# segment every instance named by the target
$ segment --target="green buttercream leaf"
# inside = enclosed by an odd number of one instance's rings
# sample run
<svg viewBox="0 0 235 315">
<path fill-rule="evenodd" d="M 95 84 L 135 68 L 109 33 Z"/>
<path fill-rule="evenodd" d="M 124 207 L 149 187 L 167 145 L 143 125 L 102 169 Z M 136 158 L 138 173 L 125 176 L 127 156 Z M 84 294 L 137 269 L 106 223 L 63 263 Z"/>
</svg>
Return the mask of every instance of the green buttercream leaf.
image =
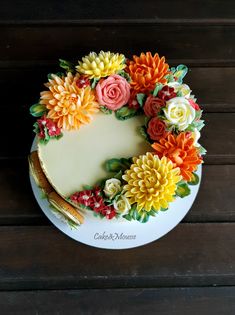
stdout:
<svg viewBox="0 0 235 315">
<path fill-rule="evenodd" d="M 129 214 L 127 214 L 122 217 L 129 221 L 133 220 L 132 219 L 132 216 Z"/>
<path fill-rule="evenodd" d="M 120 170 L 120 171 L 116 173 L 113 177 L 114 178 L 121 180 L 122 180 L 122 176 L 123 172 Z"/>
<path fill-rule="evenodd" d="M 188 71 L 188 67 L 182 64 L 180 65 L 178 65 L 173 73 L 173 75 L 177 82 L 182 83 L 183 78 L 184 78 Z"/>
<path fill-rule="evenodd" d="M 126 120 L 132 117 L 133 117 L 138 114 L 138 111 L 132 108 L 129 108 L 128 106 L 124 106 L 121 108 L 116 111 L 115 110 L 115 115 L 118 120 Z"/>
<path fill-rule="evenodd" d="M 189 182 L 187 183 L 190 185 L 197 185 L 199 182 L 199 178 L 197 174 L 196 173 L 192 173 L 192 180 Z"/>
<path fill-rule="evenodd" d="M 177 97 L 182 97 L 183 95 L 182 91 L 178 91 L 177 93 Z"/>
<path fill-rule="evenodd" d="M 60 64 L 59 62 L 60 67 L 64 69 L 68 72 L 74 72 L 75 70 L 75 68 L 74 64 L 69 61 L 63 60 L 64 59 L 59 59 Z"/>
<path fill-rule="evenodd" d="M 182 198 L 186 197 L 186 196 L 190 195 L 190 189 L 186 183 L 181 183 L 183 184 L 178 184 L 176 191 L 176 195 Z"/>
<path fill-rule="evenodd" d="M 98 78 L 93 78 L 91 81 L 91 89 L 95 89 L 96 86 L 99 80 Z"/>
<path fill-rule="evenodd" d="M 101 112 L 107 115 L 108 115 L 112 114 L 112 110 L 109 109 L 105 106 L 100 106 L 99 108 Z"/>
<path fill-rule="evenodd" d="M 143 107 L 145 102 L 146 96 L 144 93 L 138 93 L 136 96 L 138 102 L 141 108 L 142 107 Z"/>
<path fill-rule="evenodd" d="M 200 110 L 197 110 L 199 111 L 195 111 L 195 120 L 200 120 L 201 116 L 202 116 L 202 112 L 204 111 Z"/>
<path fill-rule="evenodd" d="M 168 210 L 168 208 L 161 208 L 160 211 L 164 212 Z"/>
<path fill-rule="evenodd" d="M 83 190 L 92 190 L 93 188 L 93 186 L 89 185 L 83 185 Z"/>
<path fill-rule="evenodd" d="M 119 173 L 120 171 L 122 172 L 129 168 L 131 164 L 132 163 L 128 160 L 130 159 L 123 159 L 125 158 L 119 159 L 114 158 L 105 162 L 105 167 L 106 171 L 110 172 Z"/>
<path fill-rule="evenodd" d="M 40 117 L 44 115 L 47 111 L 47 110 L 46 106 L 42 104 L 37 103 L 33 105 L 30 108 L 30 114 L 35 117 Z"/>
<path fill-rule="evenodd" d="M 156 97 L 158 93 L 163 87 L 164 86 L 160 83 L 157 83 L 153 92 L 153 96 Z"/>
<path fill-rule="evenodd" d="M 172 73 L 171 73 L 169 74 L 168 74 L 164 77 L 167 81 L 167 83 L 174 82 L 175 81 L 174 77 Z"/>
<path fill-rule="evenodd" d="M 62 72 L 58 72 L 56 73 L 49 73 L 47 76 L 48 80 L 51 79 L 53 79 L 52 75 L 54 74 L 55 75 L 59 77 L 63 77 L 65 74 Z"/>
<path fill-rule="evenodd" d="M 126 82 L 131 82 L 131 78 L 129 74 L 123 70 L 122 70 L 118 72 L 118 76 L 119 75 L 126 79 L 128 81 Z"/>
<path fill-rule="evenodd" d="M 199 151 L 201 155 L 205 155 L 207 152 L 207 150 L 202 146 L 200 146 L 199 149 Z"/>
</svg>

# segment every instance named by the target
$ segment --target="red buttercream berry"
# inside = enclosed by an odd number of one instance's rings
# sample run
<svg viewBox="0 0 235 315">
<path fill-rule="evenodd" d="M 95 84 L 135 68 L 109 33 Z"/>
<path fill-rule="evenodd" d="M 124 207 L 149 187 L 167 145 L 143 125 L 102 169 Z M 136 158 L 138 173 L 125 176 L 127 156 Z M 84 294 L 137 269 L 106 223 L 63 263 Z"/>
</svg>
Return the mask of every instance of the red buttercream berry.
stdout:
<svg viewBox="0 0 235 315">
<path fill-rule="evenodd" d="M 82 75 L 82 77 L 81 75 L 77 81 L 76 82 L 76 86 L 77 84 L 78 88 L 84 88 L 90 85 L 90 79 L 89 81 L 88 77 Z"/>
<path fill-rule="evenodd" d="M 174 88 L 172 87 L 170 87 L 166 85 L 158 92 L 158 97 L 163 100 L 165 101 L 169 101 L 168 100 L 177 96 L 177 93 L 174 92 Z"/>
</svg>

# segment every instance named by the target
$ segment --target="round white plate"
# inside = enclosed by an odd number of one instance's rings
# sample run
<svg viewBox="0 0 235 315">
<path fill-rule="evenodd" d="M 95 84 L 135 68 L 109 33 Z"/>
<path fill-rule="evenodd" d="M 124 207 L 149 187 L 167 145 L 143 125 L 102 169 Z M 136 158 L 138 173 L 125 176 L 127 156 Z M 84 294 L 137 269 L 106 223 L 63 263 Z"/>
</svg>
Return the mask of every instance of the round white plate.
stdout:
<svg viewBox="0 0 235 315">
<path fill-rule="evenodd" d="M 195 186 L 190 186 L 191 194 L 183 199 L 178 198 L 172 203 L 167 211 L 158 213 L 155 217 L 150 217 L 148 223 L 141 223 L 137 221 L 132 221 L 112 219 L 113 220 L 102 219 L 95 217 L 91 211 L 87 211 L 85 215 L 85 222 L 76 229 L 71 229 L 66 223 L 62 221 L 53 214 L 47 200 L 41 198 L 41 191 L 35 183 L 34 179 L 30 175 L 30 181 L 34 195 L 38 203 L 42 210 L 48 218 L 57 228 L 70 237 L 79 242 L 95 247 L 107 249 L 126 249 L 141 246 L 149 243 L 158 239 L 166 234 L 176 226 L 184 217 L 190 209 L 195 199 L 199 189 L 200 183 Z M 201 180 L 201 177 L 202 168 L 200 164 L 196 173 Z M 31 150 L 32 151 L 36 149 L 36 143 L 34 140 Z"/>
</svg>

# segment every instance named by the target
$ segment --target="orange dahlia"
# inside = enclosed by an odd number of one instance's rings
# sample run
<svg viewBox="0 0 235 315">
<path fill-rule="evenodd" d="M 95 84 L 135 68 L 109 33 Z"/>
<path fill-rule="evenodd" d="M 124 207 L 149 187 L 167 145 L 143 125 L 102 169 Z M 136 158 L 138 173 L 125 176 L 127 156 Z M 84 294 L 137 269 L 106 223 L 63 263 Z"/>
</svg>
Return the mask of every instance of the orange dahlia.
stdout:
<svg viewBox="0 0 235 315">
<path fill-rule="evenodd" d="M 196 170 L 198 165 L 202 163 L 202 159 L 199 154 L 198 148 L 194 147 L 194 138 L 185 133 L 181 133 L 177 136 L 171 134 L 165 139 L 162 138 L 159 143 L 155 143 L 151 146 L 155 149 L 157 155 L 161 158 L 161 157 L 165 156 L 170 159 L 173 163 L 175 167 L 180 167 L 182 177 L 187 181 L 190 181 L 192 178 L 192 172 Z"/>
<path fill-rule="evenodd" d="M 79 88 L 79 84 L 77 84 L 79 79 L 79 74 L 74 76 L 70 73 L 68 73 L 67 76 L 60 77 L 54 74 L 51 75 L 52 78 L 44 85 L 50 90 L 41 92 L 40 104 L 44 104 L 49 111 L 48 112 L 47 117 L 52 119 L 56 123 L 58 127 L 69 130 L 73 129 L 77 129 L 83 124 L 89 123 L 92 119 L 92 115 L 98 111 L 98 104 L 95 100 L 95 95 L 89 86 L 85 88 Z"/>
<path fill-rule="evenodd" d="M 157 82 L 164 84 L 168 81 L 164 78 L 169 72 L 169 65 L 165 61 L 165 57 L 160 58 L 157 52 L 153 57 L 150 51 L 145 54 L 141 53 L 140 57 L 134 55 L 132 61 L 129 61 L 127 66 L 125 70 L 128 72 L 131 78 L 131 86 L 137 94 L 141 92 L 146 93 L 154 89 Z"/>
</svg>

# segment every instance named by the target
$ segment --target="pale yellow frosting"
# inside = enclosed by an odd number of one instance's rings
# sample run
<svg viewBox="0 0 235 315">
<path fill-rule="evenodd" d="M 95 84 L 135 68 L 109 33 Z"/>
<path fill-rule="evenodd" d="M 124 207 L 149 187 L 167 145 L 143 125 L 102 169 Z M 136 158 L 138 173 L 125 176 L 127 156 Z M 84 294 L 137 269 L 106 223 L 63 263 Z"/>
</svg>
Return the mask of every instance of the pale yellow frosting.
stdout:
<svg viewBox="0 0 235 315">
<path fill-rule="evenodd" d="M 105 161 L 112 158 L 127 158 L 140 155 L 152 150 L 150 146 L 140 135 L 137 128 L 144 124 L 144 116 L 137 116 L 125 121 L 118 121 L 114 115 L 107 115 L 100 113 L 94 116 L 94 120 L 88 125 L 82 126 L 79 130 L 71 131 L 63 131 L 63 137 L 58 140 L 51 140 L 46 145 L 38 143 L 38 148 L 39 158 L 43 169 L 48 179 L 55 189 L 61 196 L 66 197 L 75 192 L 83 189 L 83 185 L 93 185 L 99 180 L 108 176 L 103 166 Z"/>
</svg>

